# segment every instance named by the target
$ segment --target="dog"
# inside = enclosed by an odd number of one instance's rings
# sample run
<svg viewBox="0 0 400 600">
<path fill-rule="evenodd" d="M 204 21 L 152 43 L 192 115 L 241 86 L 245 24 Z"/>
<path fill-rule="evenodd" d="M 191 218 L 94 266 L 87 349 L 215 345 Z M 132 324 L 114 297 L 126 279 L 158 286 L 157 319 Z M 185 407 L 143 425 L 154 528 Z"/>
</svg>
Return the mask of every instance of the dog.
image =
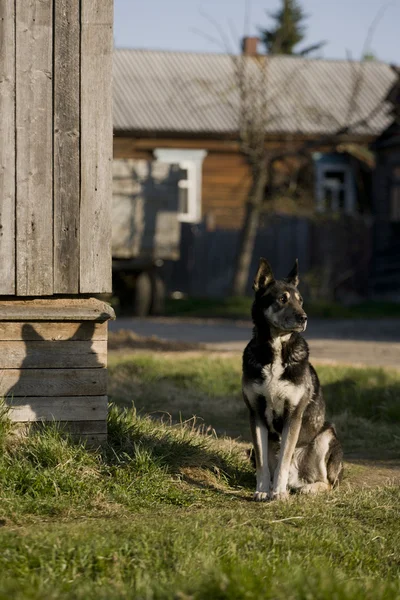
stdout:
<svg viewBox="0 0 400 600">
<path fill-rule="evenodd" d="M 306 341 L 300 334 L 306 330 L 307 318 L 299 291 L 298 260 L 285 280 L 275 280 L 270 264 L 265 258 L 261 258 L 253 286 L 255 297 L 252 307 L 253 335 L 243 354 L 243 368 L 242 387 L 244 400 L 250 412 L 250 423 L 253 442 L 257 481 L 254 501 L 264 501 L 287 498 L 289 490 L 304 493 L 315 493 L 335 487 L 341 479 L 343 471 L 343 453 L 333 425 L 325 421 L 325 405 L 319 380 L 315 370 L 309 362 L 309 349 Z"/>
</svg>

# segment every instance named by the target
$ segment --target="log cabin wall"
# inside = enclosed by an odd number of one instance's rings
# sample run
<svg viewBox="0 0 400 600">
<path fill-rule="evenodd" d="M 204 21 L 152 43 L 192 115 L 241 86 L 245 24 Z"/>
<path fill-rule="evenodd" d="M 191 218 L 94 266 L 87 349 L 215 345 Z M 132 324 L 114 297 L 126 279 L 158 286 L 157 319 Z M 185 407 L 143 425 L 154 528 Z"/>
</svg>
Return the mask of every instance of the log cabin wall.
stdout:
<svg viewBox="0 0 400 600">
<path fill-rule="evenodd" d="M 193 139 L 189 137 L 183 138 L 165 138 L 133 136 L 125 136 L 115 132 L 113 144 L 113 155 L 115 159 L 140 159 L 150 161 L 154 160 L 154 149 L 159 148 L 190 150 L 199 149 L 208 152 L 202 164 L 202 199 L 201 214 L 212 227 L 229 230 L 240 229 L 243 222 L 245 207 L 251 185 L 251 172 L 246 158 L 240 151 L 238 142 L 233 140 L 205 138 Z M 280 151 L 287 151 L 288 142 L 283 138 L 267 140 L 267 146 L 270 151 L 275 154 Z M 291 151 L 304 146 L 304 139 L 290 140 L 290 147 Z M 317 147 L 318 150 L 329 150 L 330 148 Z"/>
<path fill-rule="evenodd" d="M 202 213 L 205 218 L 210 218 L 214 227 L 224 229 L 237 229 L 241 228 L 244 216 L 245 205 L 248 197 L 251 183 L 251 176 L 249 167 L 244 156 L 236 152 L 209 152 L 203 161 L 202 198 Z"/>
<path fill-rule="evenodd" d="M 166 139 L 150 140 L 116 136 L 114 138 L 113 150 L 115 159 L 126 158 L 153 160 L 153 150 L 158 147 L 188 149 L 206 149 L 207 154 L 203 162 L 202 173 L 202 205 L 201 210 L 202 216 L 206 218 L 210 217 L 214 226 L 226 229 L 237 229 L 241 227 L 244 213 L 244 209 L 251 183 L 249 167 L 244 156 L 239 151 L 237 142 L 214 140 Z"/>
</svg>

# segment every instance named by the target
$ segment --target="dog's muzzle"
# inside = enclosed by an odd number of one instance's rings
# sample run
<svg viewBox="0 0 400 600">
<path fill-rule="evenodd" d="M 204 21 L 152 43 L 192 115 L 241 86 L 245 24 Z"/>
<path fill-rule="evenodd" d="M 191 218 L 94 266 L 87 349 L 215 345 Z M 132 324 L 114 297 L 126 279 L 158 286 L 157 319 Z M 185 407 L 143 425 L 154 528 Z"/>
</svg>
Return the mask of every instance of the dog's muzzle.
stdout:
<svg viewBox="0 0 400 600">
<path fill-rule="evenodd" d="M 307 325 L 307 315 L 303 314 L 305 315 L 299 315 L 296 320 L 301 328 L 302 326 L 302 329 L 303 333 L 306 329 Z"/>
</svg>

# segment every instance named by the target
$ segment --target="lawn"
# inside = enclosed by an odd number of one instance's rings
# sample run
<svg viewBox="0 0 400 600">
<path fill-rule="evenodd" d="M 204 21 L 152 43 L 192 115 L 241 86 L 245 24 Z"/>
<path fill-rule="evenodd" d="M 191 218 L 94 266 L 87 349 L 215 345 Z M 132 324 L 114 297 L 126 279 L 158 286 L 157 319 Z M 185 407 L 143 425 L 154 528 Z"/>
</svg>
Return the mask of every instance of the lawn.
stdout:
<svg viewBox="0 0 400 600">
<path fill-rule="evenodd" d="M 0 428 L 0 526 L 0 599 L 125 599 L 292 599 L 388 599 L 400 597 L 400 489 L 389 476 L 374 478 L 374 469 L 355 462 L 348 463 L 343 485 L 331 494 L 318 497 L 293 497 L 286 503 L 257 504 L 250 502 L 255 478 L 246 455 L 248 432 L 246 415 L 239 396 L 240 357 L 211 356 L 204 353 L 158 355 L 154 354 L 113 355 L 110 361 L 110 394 L 114 404 L 109 417 L 109 444 L 93 452 L 65 437 L 55 428 L 20 437 L 4 418 Z M 324 366 L 318 369 L 325 386 L 329 414 L 334 418 L 348 457 L 387 458 L 390 466 L 400 458 L 400 373 Z"/>
</svg>

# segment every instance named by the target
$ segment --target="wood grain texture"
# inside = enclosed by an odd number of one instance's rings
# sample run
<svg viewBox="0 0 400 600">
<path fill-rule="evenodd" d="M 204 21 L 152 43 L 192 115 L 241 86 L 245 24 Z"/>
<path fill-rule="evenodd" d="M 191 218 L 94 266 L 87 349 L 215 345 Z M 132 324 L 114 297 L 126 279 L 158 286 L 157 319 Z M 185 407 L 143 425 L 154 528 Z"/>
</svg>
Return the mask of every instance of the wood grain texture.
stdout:
<svg viewBox="0 0 400 600">
<path fill-rule="evenodd" d="M 79 142 L 80 124 L 80 0 L 54 0 L 54 203 L 54 293 L 74 294 L 79 292 L 79 222 L 80 200 L 80 146 Z"/>
<path fill-rule="evenodd" d="M 78 397 L 74 396 L 72 397 L 34 397 L 16 398 L 8 399 L 6 403 L 10 410 L 8 414 L 11 421 L 16 422 L 43 421 L 97 421 L 102 420 L 106 421 L 108 409 L 107 396 L 88 396 Z"/>
<path fill-rule="evenodd" d="M 35 295 L 51 295 L 53 291 L 53 236 L 52 159 L 53 137 L 52 119 L 53 113 L 52 88 L 52 0 L 16 0 L 16 110 L 17 154 L 16 167 L 17 171 L 16 204 L 17 225 L 16 232 L 16 291 L 18 296 Z"/>
<path fill-rule="evenodd" d="M 93 321 L 102 322 L 115 318 L 115 313 L 110 305 L 94 298 L 84 299 L 83 298 L 73 299 L 62 298 L 56 299 L 43 299 L 40 298 L 32 300 L 6 300 L 0 301 L 0 321 Z"/>
<path fill-rule="evenodd" d="M 107 369 L 27 369 L 22 371 L 15 369 L 2 369 L 0 372 L 0 396 L 12 398 L 30 396 L 87 396 L 93 396 L 106 395 L 107 391 Z"/>
<path fill-rule="evenodd" d="M 203 163 L 202 192 L 202 211 L 204 215 L 212 216 L 215 226 L 224 229 L 237 229 L 241 227 L 244 214 L 244 209 L 251 186 L 251 176 L 250 169 L 244 157 L 238 153 L 227 153 L 213 152 L 206 156 Z"/>
<path fill-rule="evenodd" d="M 49 341 L 87 341 L 89 340 L 96 341 L 100 340 L 107 341 L 107 323 L 89 322 L 79 324 L 75 322 L 29 322 L 25 323 L 19 322 L 0 322 L 0 342 L 5 341 L 37 341 L 39 337 Z"/>
<path fill-rule="evenodd" d="M 81 0 L 81 203 L 80 226 L 80 293 L 111 292 L 111 226 L 112 162 L 112 90 L 113 4 L 112 0 Z"/>
<path fill-rule="evenodd" d="M 42 340 L 39 335 L 35 340 L 13 341 L 0 341 L 0 369 L 23 369 L 42 368 L 46 369 L 89 368 L 102 368 L 107 366 L 107 341 L 50 341 Z M 35 328 L 25 325 L 24 331 Z"/>
<path fill-rule="evenodd" d="M 1 0 L 0 5 L 0 137 L 0 270 L 0 294 L 15 294 L 15 23 L 14 0 Z"/>
</svg>

